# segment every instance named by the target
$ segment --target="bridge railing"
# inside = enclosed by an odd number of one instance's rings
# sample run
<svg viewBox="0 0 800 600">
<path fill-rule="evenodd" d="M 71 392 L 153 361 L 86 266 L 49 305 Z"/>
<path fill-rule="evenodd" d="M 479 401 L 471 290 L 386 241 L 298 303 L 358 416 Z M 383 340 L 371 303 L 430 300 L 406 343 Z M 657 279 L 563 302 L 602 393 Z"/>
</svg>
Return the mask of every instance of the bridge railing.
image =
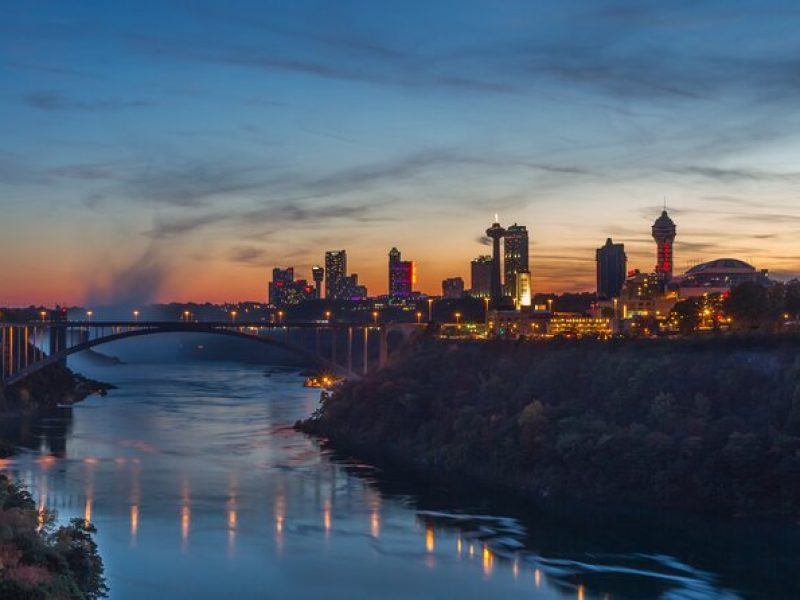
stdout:
<svg viewBox="0 0 800 600">
<path fill-rule="evenodd" d="M 27 323 L 0 323 L 0 373 L 3 385 L 13 383 L 54 362 L 65 360 L 68 355 L 111 341 L 137 336 L 170 332 L 221 333 L 256 339 L 263 342 L 274 343 L 308 356 L 313 355 L 290 339 L 292 330 L 315 330 L 314 357 L 323 365 L 351 376 L 355 376 L 354 350 L 359 342 L 362 361 L 360 372 L 367 375 L 370 359 L 370 338 L 378 337 L 378 366 L 384 366 L 388 358 L 388 332 L 398 330 L 406 338 L 409 332 L 420 328 L 420 324 L 359 324 L 307 322 L 277 323 L 221 321 L 38 321 Z M 321 350 L 323 339 L 331 355 L 323 357 Z M 344 361 L 340 362 L 338 354 L 343 349 L 345 353 Z"/>
</svg>

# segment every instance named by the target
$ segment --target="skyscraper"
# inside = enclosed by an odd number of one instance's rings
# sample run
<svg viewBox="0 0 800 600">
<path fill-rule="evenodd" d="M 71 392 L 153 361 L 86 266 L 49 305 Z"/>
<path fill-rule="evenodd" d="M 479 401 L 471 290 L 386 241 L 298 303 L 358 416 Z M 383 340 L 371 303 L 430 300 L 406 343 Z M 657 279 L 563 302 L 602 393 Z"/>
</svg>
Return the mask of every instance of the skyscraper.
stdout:
<svg viewBox="0 0 800 600">
<path fill-rule="evenodd" d="M 394 247 L 389 251 L 389 261 L 388 268 L 389 284 L 388 293 L 391 298 L 407 298 L 411 295 L 415 278 L 415 265 L 413 261 L 402 261 L 400 251 Z"/>
<path fill-rule="evenodd" d="M 322 296 L 322 292 L 321 288 L 324 276 L 324 268 L 320 266 L 316 265 L 312 267 L 312 277 L 315 284 L 314 299 L 320 300 Z"/>
<path fill-rule="evenodd" d="M 485 255 L 481 255 L 471 261 L 471 287 L 470 294 L 474 297 L 485 298 L 490 297 L 491 291 L 491 281 L 493 260 L 491 256 Z"/>
<path fill-rule="evenodd" d="M 609 237 L 604 246 L 596 250 L 597 295 L 601 299 L 609 299 L 619 297 L 627 275 L 627 260 L 623 244 L 614 244 Z"/>
<path fill-rule="evenodd" d="M 496 220 L 491 227 L 486 230 L 486 235 L 491 238 L 493 242 L 492 267 L 491 271 L 490 292 L 491 300 L 495 305 L 499 304 L 502 298 L 502 287 L 500 267 L 501 254 L 500 253 L 500 241 L 505 234 L 505 229 L 501 227 L 495 215 Z"/>
<path fill-rule="evenodd" d="M 328 251 L 325 255 L 325 283 L 326 299 L 333 300 L 340 299 L 345 286 L 345 280 L 347 272 L 347 258 L 345 249 L 344 250 Z"/>
<path fill-rule="evenodd" d="M 388 277 L 388 294 L 392 297 L 393 283 L 393 267 L 401 261 L 401 253 L 396 247 L 392 247 L 392 248 L 389 252 Z"/>
<path fill-rule="evenodd" d="M 657 245 L 657 263 L 655 267 L 655 271 L 661 278 L 664 283 L 668 282 L 672 279 L 673 271 L 673 245 L 676 235 L 676 227 L 674 223 L 670 218 L 666 210 L 663 210 L 661 215 L 654 223 L 652 227 L 652 235 Z"/>
<path fill-rule="evenodd" d="M 442 293 L 444 298 L 457 299 L 462 298 L 464 294 L 464 280 L 460 277 L 454 277 L 452 278 L 448 278 L 442 281 Z"/>
<path fill-rule="evenodd" d="M 268 302 L 274 306 L 279 307 L 296 305 L 313 297 L 314 293 L 314 288 L 304 279 L 294 280 L 294 267 L 283 269 L 274 267 L 272 280 L 269 284 L 269 295 Z"/>
<path fill-rule="evenodd" d="M 275 306 L 282 304 L 283 298 L 282 289 L 290 284 L 294 281 L 294 268 L 290 267 L 285 269 L 278 267 L 274 267 L 272 273 L 272 279 L 269 283 L 268 288 L 268 303 Z"/>
<path fill-rule="evenodd" d="M 520 272 L 529 272 L 529 239 L 526 227 L 515 223 L 506 230 L 504 237 L 504 261 L 505 295 L 515 297 L 517 288 L 516 283 L 516 274 Z"/>
</svg>

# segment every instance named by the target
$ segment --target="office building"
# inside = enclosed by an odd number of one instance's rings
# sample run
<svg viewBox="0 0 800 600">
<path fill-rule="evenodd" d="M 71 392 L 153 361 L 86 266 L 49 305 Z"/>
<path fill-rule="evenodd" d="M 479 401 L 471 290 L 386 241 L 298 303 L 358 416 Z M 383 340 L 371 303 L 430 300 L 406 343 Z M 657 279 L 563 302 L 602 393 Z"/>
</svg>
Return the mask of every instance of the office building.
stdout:
<svg viewBox="0 0 800 600">
<path fill-rule="evenodd" d="M 280 299 L 280 295 L 284 287 L 290 284 L 294 281 L 294 268 L 290 267 L 285 269 L 278 267 L 274 267 L 272 273 L 272 279 L 268 285 L 268 303 L 275 306 L 279 305 Z"/>
<path fill-rule="evenodd" d="M 315 291 L 313 286 L 309 285 L 305 279 L 294 280 L 294 267 L 290 267 L 286 269 L 274 268 L 272 280 L 269 284 L 269 296 L 268 300 L 269 304 L 278 307 L 282 307 L 296 305 L 306 300 L 313 298 Z"/>
<path fill-rule="evenodd" d="M 596 262 L 597 294 L 599 299 L 604 300 L 619 297 L 627 275 L 627 260 L 623 244 L 613 243 L 612 239 L 608 238 L 604 246 L 596 250 Z"/>
<path fill-rule="evenodd" d="M 448 278 L 442 281 L 442 294 L 444 298 L 456 299 L 464 297 L 464 280 L 460 277 L 454 277 L 452 278 Z"/>
<path fill-rule="evenodd" d="M 413 286 L 416 282 L 415 263 L 412 261 L 405 261 L 401 260 L 401 254 L 399 250 L 393 247 L 389 253 L 388 275 L 389 281 L 388 293 L 391 298 L 396 299 L 406 299 L 410 297 L 413 290 Z"/>
<path fill-rule="evenodd" d="M 529 272 L 529 239 L 526 227 L 515 223 L 507 228 L 504 235 L 504 261 L 505 295 L 515 297 L 517 288 L 516 283 L 516 274 L 522 272 Z"/>
<path fill-rule="evenodd" d="M 347 274 L 347 257 L 345 249 L 344 250 L 328 251 L 325 255 L 325 291 L 326 299 L 333 300 L 339 299 L 346 285 L 345 281 Z"/>
<path fill-rule="evenodd" d="M 368 298 L 367 289 L 365 285 L 358 285 L 358 274 L 352 274 L 344 277 L 337 299 L 341 300 L 356 301 L 365 300 Z"/>
<path fill-rule="evenodd" d="M 473 297 L 484 298 L 490 297 L 491 291 L 491 281 L 493 260 L 491 256 L 485 255 L 481 255 L 471 261 L 471 286 L 470 293 Z"/>
</svg>

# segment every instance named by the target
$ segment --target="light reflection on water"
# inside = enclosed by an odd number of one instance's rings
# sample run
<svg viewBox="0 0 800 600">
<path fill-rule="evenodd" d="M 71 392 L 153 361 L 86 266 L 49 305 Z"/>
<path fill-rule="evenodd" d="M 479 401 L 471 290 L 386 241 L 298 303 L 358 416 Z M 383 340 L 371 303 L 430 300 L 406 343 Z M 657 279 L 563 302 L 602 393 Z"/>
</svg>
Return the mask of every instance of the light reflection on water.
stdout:
<svg viewBox="0 0 800 600">
<path fill-rule="evenodd" d="M 375 486 L 365 466 L 334 462 L 311 440 L 292 431 L 291 424 L 315 409 L 318 391 L 301 388 L 299 374 L 277 370 L 265 378 L 263 369 L 251 366 L 182 364 L 165 366 L 123 365 L 86 370 L 87 374 L 120 385 L 105 398 L 91 398 L 75 407 L 60 457 L 28 451 L 2 466 L 25 479 L 40 507 L 58 510 L 61 520 L 80 515 L 99 527 L 98 543 L 105 560 L 113 598 L 315 597 L 348 598 L 436 597 L 614 598 L 614 594 L 581 581 L 601 569 L 623 576 L 658 579 L 658 585 L 624 597 L 647 597 L 652 589 L 699 598 L 736 598 L 733 594 L 717 588 L 711 575 L 679 564 L 671 570 L 656 558 L 641 558 L 635 567 L 627 556 L 596 562 L 543 557 L 525 547 L 526 530 L 512 518 L 414 510 L 408 498 L 384 496 Z"/>
</svg>

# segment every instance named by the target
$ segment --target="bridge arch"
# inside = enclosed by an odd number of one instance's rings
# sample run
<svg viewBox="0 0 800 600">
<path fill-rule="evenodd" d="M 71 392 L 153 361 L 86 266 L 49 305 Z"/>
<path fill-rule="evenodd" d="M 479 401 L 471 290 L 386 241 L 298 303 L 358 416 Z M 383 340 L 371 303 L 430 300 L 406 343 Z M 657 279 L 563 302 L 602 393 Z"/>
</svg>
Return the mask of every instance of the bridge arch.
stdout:
<svg viewBox="0 0 800 600">
<path fill-rule="evenodd" d="M 145 336 L 173 333 L 207 334 L 224 336 L 242 339 L 283 349 L 303 358 L 312 366 L 323 368 L 342 375 L 355 376 L 345 368 L 331 361 L 278 338 L 242 331 L 238 328 L 208 326 L 204 327 L 195 323 L 190 328 L 177 323 L 173 325 L 161 325 L 153 327 L 141 327 L 113 333 L 81 342 L 54 353 L 32 364 L 16 373 L 5 381 L 5 385 L 11 385 L 20 381 L 46 367 L 61 361 L 72 355 L 116 341 Z"/>
</svg>

